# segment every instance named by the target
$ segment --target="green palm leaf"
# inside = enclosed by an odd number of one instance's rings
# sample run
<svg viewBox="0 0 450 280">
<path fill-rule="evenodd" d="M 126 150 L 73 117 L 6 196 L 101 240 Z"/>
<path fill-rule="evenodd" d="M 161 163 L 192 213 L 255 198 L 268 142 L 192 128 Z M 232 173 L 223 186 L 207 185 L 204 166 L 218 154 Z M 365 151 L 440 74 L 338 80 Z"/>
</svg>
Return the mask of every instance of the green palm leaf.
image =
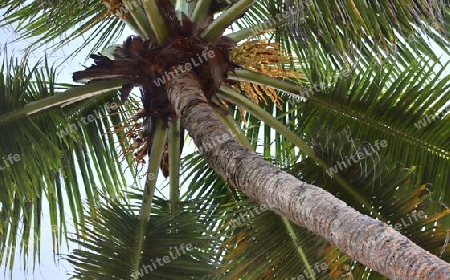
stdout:
<svg viewBox="0 0 450 280">
<path fill-rule="evenodd" d="M 311 275 L 311 269 L 318 279 L 337 279 L 347 272 L 357 279 L 365 275 L 373 279 L 385 279 L 378 274 L 362 269 L 360 264 L 356 266 L 349 259 L 306 230 L 291 225 L 282 218 L 248 201 L 238 193 L 234 194 L 218 176 L 211 172 L 199 157 L 189 156 L 185 165 L 190 167 L 189 177 L 193 179 L 189 193 L 201 201 L 203 211 L 213 210 L 221 218 L 213 223 L 217 228 L 216 233 L 225 239 L 217 256 L 225 256 L 221 259 L 221 267 L 216 275 L 216 279 L 245 277 L 269 279 L 275 275 L 282 279 L 293 277 Z M 448 259 L 448 250 L 444 250 L 448 236 L 445 225 L 448 220 L 448 211 L 440 204 L 435 195 L 430 194 L 431 189 L 425 185 L 419 188 L 415 186 L 417 179 L 412 170 L 396 167 L 387 159 L 381 159 L 375 164 L 371 161 L 364 162 L 364 167 L 356 166 L 349 169 L 343 177 L 351 176 L 351 183 L 354 188 L 362 191 L 388 223 L 431 252 Z M 353 205 L 359 204 L 348 195 L 342 192 L 339 186 L 328 177 L 324 177 L 322 169 L 308 159 L 289 168 L 290 172 L 306 180 L 330 187 L 330 191 Z M 349 135 L 342 133 L 339 138 L 340 143 L 315 136 L 316 147 L 330 146 L 323 149 L 336 155 L 345 154 L 354 147 L 345 144 Z M 365 205 L 360 205 L 359 210 L 364 211 Z M 213 208 L 213 205 L 220 205 L 220 208 Z M 270 262 L 272 257 L 277 262 Z M 379 161 L 384 164 L 379 166 Z"/>
<path fill-rule="evenodd" d="M 194 201 L 184 202 L 179 211 L 171 212 L 169 201 L 155 197 L 151 219 L 147 226 L 141 260 L 140 277 L 133 276 L 135 252 L 137 248 L 136 236 L 135 232 L 139 224 L 139 204 L 129 204 L 125 202 L 112 201 L 98 204 L 98 215 L 85 217 L 88 228 L 82 239 L 70 239 L 84 248 L 76 250 L 70 255 L 66 259 L 76 267 L 72 279 L 104 279 L 108 278 L 119 279 L 181 279 L 198 279 L 211 273 L 215 267 L 211 257 L 211 249 L 216 248 L 217 240 L 211 239 L 212 233 L 208 227 L 210 217 L 205 217 L 202 212 L 196 209 Z M 139 202 L 142 198 L 142 194 L 134 194 L 132 199 Z M 112 224 L 116 225 L 111 229 Z"/>
<path fill-rule="evenodd" d="M 400 72 L 394 65 L 387 67 L 384 74 L 374 63 L 372 68 L 358 74 L 339 76 L 326 88 L 314 94 L 305 106 L 301 126 L 297 133 L 311 135 L 317 127 L 324 129 L 333 125 L 328 134 L 335 134 L 347 127 L 352 131 L 353 138 L 360 139 L 372 144 L 384 140 L 388 143 L 386 147 L 380 150 L 381 154 L 390 156 L 393 160 L 401 162 L 407 166 L 420 166 L 418 173 L 420 181 L 430 183 L 441 188 L 445 201 L 449 202 L 449 196 L 444 187 L 450 179 L 447 171 L 450 167 L 449 156 L 449 139 L 447 133 L 446 117 L 447 113 L 442 114 L 446 103 L 450 100 L 448 80 L 450 76 L 446 76 L 433 72 L 434 64 L 428 65 L 419 62 Z M 435 116 L 442 115 L 434 121 L 426 124 L 421 123 L 428 115 Z M 339 158 L 334 158 L 327 162 L 333 167 Z M 325 78 L 311 82 L 317 84 Z M 416 128 L 419 124 L 425 126 L 421 129 Z"/>
<path fill-rule="evenodd" d="M 76 54 L 83 48 L 89 46 L 92 52 L 112 44 L 121 34 L 125 26 L 123 22 L 117 18 L 107 14 L 106 6 L 100 1 L 93 0 L 79 1 L 49 1 L 49 0 L 25 2 L 20 0 L 13 1 L 0 1 L 0 9 L 7 9 L 3 15 L 1 27 L 14 25 L 20 39 L 25 39 L 38 37 L 30 47 L 35 48 L 42 46 L 51 44 L 55 47 L 58 48 L 80 37 L 85 37 L 87 32 L 92 32 L 84 41 L 81 46 L 75 49 L 72 55 Z M 50 23 L 53 28 L 48 28 Z"/>
<path fill-rule="evenodd" d="M 410 0 L 405 2 L 393 1 L 373 1 L 369 2 L 359 1 L 299 1 L 293 0 L 280 2 L 268 1 L 258 1 L 238 23 L 238 27 L 250 27 L 259 22 L 269 21 L 261 27 L 268 27 L 273 24 L 278 27 L 272 37 L 281 42 L 289 52 L 305 59 L 316 56 L 318 49 L 333 57 L 325 59 L 339 65 L 348 64 L 359 56 L 366 57 L 377 56 L 386 58 L 394 55 L 402 63 L 414 61 L 417 53 L 431 58 L 435 61 L 439 61 L 430 46 L 430 41 L 447 50 L 449 46 L 449 7 L 443 2 L 438 2 L 433 5 L 428 3 Z M 257 35 L 261 28 L 253 28 L 249 34 Z"/>
<path fill-rule="evenodd" d="M 92 206 L 99 198 L 97 191 L 101 190 L 111 195 L 117 194 L 126 184 L 115 143 L 122 134 L 112 135 L 110 128 L 121 123 L 127 115 L 126 111 L 119 116 L 112 110 L 105 109 L 104 105 L 119 102 L 114 92 L 82 103 L 74 103 L 59 109 L 51 109 L 33 116 L 7 122 L 1 125 L 3 133 L 0 137 L 0 154 L 5 155 L 16 155 L 2 171 L 0 178 L 1 198 L 1 212 L 0 237 L 1 259 L 12 267 L 16 248 L 27 253 L 29 248 L 33 248 L 33 258 L 38 257 L 41 225 L 42 205 L 47 201 L 53 230 L 52 234 L 56 241 L 55 248 L 56 252 L 61 244 L 61 233 L 66 233 L 66 211 L 69 206 L 73 220 L 80 224 L 84 223 L 84 212 L 93 210 Z M 25 64 L 12 60 L 2 65 L 0 76 L 0 111 L 2 116 L 17 110 L 34 101 L 57 95 L 61 86 L 54 83 L 55 71 L 46 62 L 42 68 L 37 65 L 30 70 Z M 94 115 L 93 119 L 85 125 L 81 120 L 90 115 Z M 83 203 L 86 198 L 91 208 L 85 209 Z M 122 147 L 127 145 L 122 141 Z"/>
<path fill-rule="evenodd" d="M 231 114 L 245 131 L 253 147 L 267 160 L 305 180 L 321 186 L 359 210 L 394 226 L 412 213 L 424 212 L 426 216 L 400 229 L 401 233 L 447 261 L 447 212 L 441 207 L 450 199 L 445 187 L 449 180 L 448 113 L 449 79 L 428 41 L 448 49 L 449 8 L 417 1 L 337 1 L 328 3 L 315 1 L 257 1 L 238 0 L 228 11 L 226 1 L 176 2 L 176 6 L 188 11 L 200 26 L 199 37 L 215 43 L 225 28 L 249 27 L 229 36 L 237 41 L 256 35 L 281 44 L 292 57 L 290 65 L 283 66 L 304 73 L 305 77 L 291 82 L 255 77 L 263 85 L 269 82 L 307 98 L 298 98 L 279 93 L 286 101 L 279 108 L 268 98 L 262 108 L 269 113 L 261 124 L 261 110 L 248 110 L 256 116 L 236 110 L 243 104 L 229 105 Z M 48 200 L 52 225 L 65 232 L 64 206 L 68 204 L 75 223 L 77 236 L 71 239 L 85 248 L 76 251 L 68 258 L 76 266 L 75 279 L 131 278 L 138 265 L 153 264 L 153 260 L 185 242 L 196 243 L 194 254 L 186 254 L 151 271 L 147 277 L 174 279 L 181 277 L 256 278 L 287 277 L 313 273 L 318 263 L 327 265 L 315 278 L 346 277 L 381 279 L 380 275 L 348 258 L 306 230 L 293 226 L 284 218 L 265 212 L 246 222 L 234 222 L 253 205 L 239 191 L 232 189 L 208 167 L 200 156 L 190 155 L 184 162 L 185 184 L 189 184 L 187 193 L 178 200 L 176 173 L 178 154 L 171 154 L 171 201 L 153 198 L 154 184 L 148 184 L 144 195 L 132 196 L 143 203 L 116 202 L 97 205 L 102 198 L 97 187 L 108 196 L 115 196 L 126 185 L 120 160 L 133 167 L 128 152 L 127 135 L 121 129 L 111 130 L 112 126 L 121 126 L 137 112 L 131 103 L 118 112 L 95 120 L 63 136 L 62 129 L 69 127 L 106 102 L 118 102 L 117 92 L 101 95 L 105 90 L 97 88 L 116 89 L 122 84 L 103 75 L 106 81 L 93 81 L 83 87 L 74 87 L 59 96 L 54 83 L 54 71 L 47 66 L 43 73 L 20 66 L 6 70 L 0 103 L 0 123 L 11 139 L 1 135 L 0 153 L 18 154 L 26 165 L 6 171 L 1 199 L 2 260 L 10 258 L 17 242 L 16 236 L 23 224 L 23 233 L 18 240 L 25 253 L 33 230 L 39 239 L 40 215 L 44 194 Z M 59 46 L 94 28 L 95 50 L 114 39 L 124 26 L 116 19 L 99 22 L 105 8 L 99 1 L 82 10 L 80 2 L 50 6 L 48 1 L 25 4 L 15 1 L 11 3 L 0 2 L 0 8 L 6 8 L 5 24 L 14 24 L 24 37 L 42 35 L 41 44 L 46 44 L 79 24 L 73 33 L 55 46 Z M 154 39 L 150 44 L 163 42 L 182 16 L 168 11 L 172 8 L 163 0 L 144 2 L 126 18 L 127 24 L 139 34 Z M 332 174 L 327 170 L 378 139 L 389 144 L 377 153 Z M 294 4 L 301 7 L 287 20 L 276 18 Z M 155 172 L 160 160 L 154 161 L 163 152 L 158 150 L 150 158 L 150 172 Z M 177 146 L 177 127 L 171 123 L 170 146 Z M 125 53 L 139 65 L 142 57 L 131 49 Z M 164 147 L 165 136 L 161 134 L 154 143 L 153 147 Z M 114 62 L 104 60 L 105 74 Z M 123 77 L 131 75 L 124 60 Z M 254 31 L 275 28 L 263 36 Z M 57 25 L 52 29 L 45 28 L 49 23 Z M 145 217 L 151 208 L 150 222 Z M 210 245 L 213 230 L 217 234 Z M 439 115 L 431 121 L 427 116 Z M 437 74 L 432 70 L 441 66 Z M 218 266 L 218 273 L 210 274 Z"/>
</svg>

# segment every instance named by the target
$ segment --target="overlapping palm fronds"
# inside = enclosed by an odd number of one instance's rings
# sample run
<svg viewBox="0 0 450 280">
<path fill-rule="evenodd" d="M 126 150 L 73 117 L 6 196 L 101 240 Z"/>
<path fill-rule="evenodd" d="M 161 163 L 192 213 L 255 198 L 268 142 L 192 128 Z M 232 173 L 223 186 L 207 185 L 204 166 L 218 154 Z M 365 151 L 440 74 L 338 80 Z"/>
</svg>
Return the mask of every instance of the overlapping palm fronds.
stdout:
<svg viewBox="0 0 450 280">
<path fill-rule="evenodd" d="M 438 46 L 449 52 L 450 7 L 436 1 L 330 1 L 178 1 L 150 0 L 138 2 L 129 1 L 59 2 L 38 1 L 31 3 L 0 1 L 0 8 L 6 9 L 4 24 L 16 24 L 23 37 L 42 36 L 38 43 L 46 44 L 64 34 L 68 37 L 55 45 L 60 46 L 90 30 L 94 30 L 84 46 L 96 40 L 95 52 L 108 43 L 128 24 L 139 37 L 132 37 L 109 58 L 94 54 L 97 65 L 75 74 L 77 80 L 92 80 L 86 86 L 97 90 L 92 96 L 87 92 L 49 108 L 37 101 L 56 95 L 53 72 L 41 73 L 33 87 L 28 88 L 32 76 L 21 66 L 12 75 L 4 74 L 4 87 L 0 94 L 0 126 L 13 135 L 14 142 L 5 138 L 0 143 L 0 152 L 24 154 L 24 168 L 8 169 L 2 178 L 6 192 L 2 199 L 2 249 L 15 246 L 14 238 L 20 225 L 25 225 L 21 244 L 28 244 L 32 226 L 39 235 L 41 205 L 45 194 L 49 202 L 53 225 L 65 227 L 63 196 L 67 196 L 74 220 L 86 234 L 72 239 L 83 247 L 68 257 L 75 267 L 75 279 L 132 278 L 139 269 L 183 243 L 195 243 L 196 252 L 159 267 L 144 277 L 175 279 L 179 277 L 284 279 L 290 277 L 314 275 L 315 279 L 384 279 L 381 275 L 351 260 L 322 239 L 274 214 L 258 209 L 238 191 L 231 188 L 207 166 L 200 155 L 189 155 L 183 163 L 188 191 L 179 197 L 179 154 L 180 128 L 171 108 L 161 113 L 169 105 L 163 87 L 155 87 L 154 80 L 206 49 L 214 49 L 221 61 L 213 61 L 195 69 L 209 98 L 230 129 L 244 129 L 252 147 L 269 161 L 305 181 L 321 186 L 360 211 L 394 226 L 402 224 L 398 230 L 424 248 L 448 261 L 448 203 L 449 161 L 448 110 L 443 112 L 449 101 L 449 77 L 434 50 Z M 109 126 L 121 127 L 131 117 L 140 132 L 146 130 L 151 139 L 136 158 L 142 163 L 147 154 L 150 162 L 147 175 L 156 173 L 164 153 L 165 171 L 170 170 L 171 187 L 170 200 L 154 198 L 155 182 L 149 179 L 142 195 L 136 197 L 143 203 L 115 202 L 96 207 L 94 203 L 103 199 L 95 186 L 99 185 L 108 195 L 118 195 L 125 184 L 116 145 L 120 146 L 131 166 L 129 142 L 114 143 L 118 139 L 127 139 L 119 128 L 118 137 L 107 133 Z M 129 92 L 134 85 L 142 88 L 142 111 L 121 110 L 61 138 L 54 134 L 105 102 L 129 101 Z M 257 60 L 250 63 L 259 74 L 239 69 L 228 60 L 228 50 L 239 44 L 242 52 L 251 52 L 244 41 L 258 51 Z M 383 139 L 388 144 L 370 157 L 331 172 L 331 168 L 363 149 Z M 109 89 L 122 88 L 122 92 L 100 97 L 102 84 Z M 82 203 L 85 196 L 93 216 L 86 215 Z M 260 71 L 267 63 L 279 66 L 268 71 Z M 245 96 L 257 96 L 258 103 L 249 101 Z M 80 189 L 79 172 L 86 192 Z M 245 221 L 241 218 L 251 213 L 256 214 Z M 233 127 L 231 117 L 237 121 L 239 128 Z M 43 77 L 51 79 L 49 84 L 43 83 Z M 242 95 L 231 89 L 248 91 Z M 404 220 L 415 219 L 405 227 Z M 185 16 L 174 8 L 186 11 Z M 88 167 L 92 161 L 95 172 Z M 30 109 L 34 103 L 39 110 Z"/>
<path fill-rule="evenodd" d="M 16 249 L 24 250 L 26 254 L 32 248 L 34 259 L 38 258 L 43 204 L 48 203 L 50 222 L 55 230 L 51 232 L 55 239 L 54 248 L 56 252 L 61 245 L 62 237 L 66 234 L 67 213 L 71 213 L 71 219 L 83 226 L 86 210 L 85 203 L 91 206 L 99 199 L 98 191 L 101 189 L 110 195 L 115 194 L 126 185 L 122 166 L 116 149 L 117 141 L 116 135 L 110 134 L 110 128 L 124 120 L 128 114 L 121 107 L 119 115 L 118 110 L 107 109 L 111 104 L 118 103 L 117 95 L 113 93 L 88 102 L 78 103 L 48 110 L 45 114 L 40 114 L 1 125 L 0 154 L 5 155 L 15 155 L 17 160 L 2 170 L 0 175 L 1 201 L 1 259 L 12 267 Z M 0 73 L 0 114 L 4 116 L 38 100 L 58 95 L 60 91 L 66 89 L 68 85 L 58 85 L 55 81 L 55 69 L 51 68 L 46 61 L 43 66 L 37 65 L 30 69 L 26 64 L 26 60 L 12 60 L 3 62 Z M 89 117 L 88 125 L 83 125 L 83 119 L 87 122 Z"/>
</svg>

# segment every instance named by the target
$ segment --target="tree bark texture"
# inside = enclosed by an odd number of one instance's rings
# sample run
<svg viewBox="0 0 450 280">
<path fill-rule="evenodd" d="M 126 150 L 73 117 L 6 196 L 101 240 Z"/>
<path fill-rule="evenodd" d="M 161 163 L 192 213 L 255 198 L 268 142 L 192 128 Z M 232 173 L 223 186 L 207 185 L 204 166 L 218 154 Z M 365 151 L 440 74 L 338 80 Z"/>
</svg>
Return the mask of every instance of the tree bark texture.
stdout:
<svg viewBox="0 0 450 280">
<path fill-rule="evenodd" d="M 258 204 L 265 205 L 268 209 L 286 217 L 294 223 L 323 237 L 350 257 L 390 278 L 399 280 L 412 279 L 450 280 L 450 265 L 418 246 L 386 224 L 358 212 L 323 189 L 306 183 L 279 169 L 236 141 L 232 137 L 215 115 L 203 94 L 195 76 L 191 73 L 185 73 L 167 83 L 167 91 L 171 102 L 185 127 L 211 168 L 231 185 L 237 188 Z"/>
</svg>

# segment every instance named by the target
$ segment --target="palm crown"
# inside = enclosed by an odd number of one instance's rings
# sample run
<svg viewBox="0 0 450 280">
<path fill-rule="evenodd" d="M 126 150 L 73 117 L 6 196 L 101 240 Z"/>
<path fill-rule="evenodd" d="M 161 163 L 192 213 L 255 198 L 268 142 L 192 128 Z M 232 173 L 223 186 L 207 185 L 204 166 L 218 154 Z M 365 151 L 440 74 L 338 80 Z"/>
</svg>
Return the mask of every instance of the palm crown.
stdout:
<svg viewBox="0 0 450 280">
<path fill-rule="evenodd" d="M 450 159 L 448 128 L 449 76 L 430 44 L 448 49 L 449 5 L 416 2 L 316 1 L 133 1 L 119 1 L 41 1 L 24 4 L 20 1 L 0 2 L 0 7 L 5 9 L 5 24 L 29 23 L 16 28 L 25 36 L 38 35 L 42 38 L 35 44 L 46 43 L 65 33 L 68 39 L 58 41 L 56 48 L 92 29 L 93 34 L 80 49 L 92 44 L 93 53 L 110 44 L 125 23 L 136 33 L 109 53 L 91 54 L 95 65 L 74 73 L 73 79 L 85 85 L 56 84 L 54 70 L 47 63 L 40 69 L 5 61 L 2 70 L 0 102 L 0 125 L 7 133 L 1 136 L 0 155 L 21 154 L 23 164 L 11 165 L 0 176 L 2 182 L 0 244 L 3 261 L 12 264 L 17 241 L 25 252 L 30 246 L 38 250 L 42 203 L 48 201 L 56 249 L 63 240 L 61 233 L 67 233 L 64 211 L 69 206 L 77 236 L 69 239 L 81 245 L 68 259 L 75 267 L 74 278 L 100 279 L 104 278 L 213 279 L 283 279 L 294 276 L 321 279 L 377 279 L 383 276 L 348 257 L 325 239 L 255 204 L 207 165 L 207 161 L 228 138 L 210 138 L 210 142 L 195 142 L 201 153 L 187 155 L 180 163 L 184 126 L 189 125 L 171 98 L 174 80 L 191 70 L 215 115 L 241 144 L 256 151 L 267 161 L 302 180 L 321 187 L 361 212 L 388 224 L 423 248 L 447 261 L 447 212 Z M 123 103 L 118 110 L 65 135 L 54 134 L 107 102 Z M 136 174 L 147 161 L 145 189 L 126 190 L 125 168 Z M 170 198 L 155 196 L 158 168 L 170 179 Z M 137 85 L 142 99 L 138 103 L 129 92 Z M 203 129 L 205 135 L 216 127 L 202 127 L 200 123 L 196 133 Z M 179 196 L 179 185 L 187 186 Z M 156 261 L 169 255 L 170 261 Z M 14 238 L 23 226 L 20 238 Z"/>
</svg>

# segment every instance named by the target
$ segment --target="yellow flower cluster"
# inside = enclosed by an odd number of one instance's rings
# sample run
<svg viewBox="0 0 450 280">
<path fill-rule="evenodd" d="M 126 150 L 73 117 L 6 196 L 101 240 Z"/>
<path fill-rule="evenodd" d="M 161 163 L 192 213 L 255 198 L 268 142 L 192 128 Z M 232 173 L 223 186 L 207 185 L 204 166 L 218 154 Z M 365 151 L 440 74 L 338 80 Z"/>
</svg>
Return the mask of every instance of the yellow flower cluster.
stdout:
<svg viewBox="0 0 450 280">
<path fill-rule="evenodd" d="M 282 52 L 278 43 L 269 43 L 263 40 L 251 40 L 245 42 L 232 50 L 230 53 L 230 57 L 233 62 L 249 70 L 266 75 L 266 76 L 278 78 L 298 78 L 299 74 L 291 70 L 289 66 L 291 58 Z M 256 103 L 263 102 L 267 105 L 266 96 L 268 96 L 279 108 L 282 101 L 274 89 L 266 86 L 263 86 L 248 82 L 240 82 L 237 89 L 243 90 L 250 100 Z"/>
</svg>

